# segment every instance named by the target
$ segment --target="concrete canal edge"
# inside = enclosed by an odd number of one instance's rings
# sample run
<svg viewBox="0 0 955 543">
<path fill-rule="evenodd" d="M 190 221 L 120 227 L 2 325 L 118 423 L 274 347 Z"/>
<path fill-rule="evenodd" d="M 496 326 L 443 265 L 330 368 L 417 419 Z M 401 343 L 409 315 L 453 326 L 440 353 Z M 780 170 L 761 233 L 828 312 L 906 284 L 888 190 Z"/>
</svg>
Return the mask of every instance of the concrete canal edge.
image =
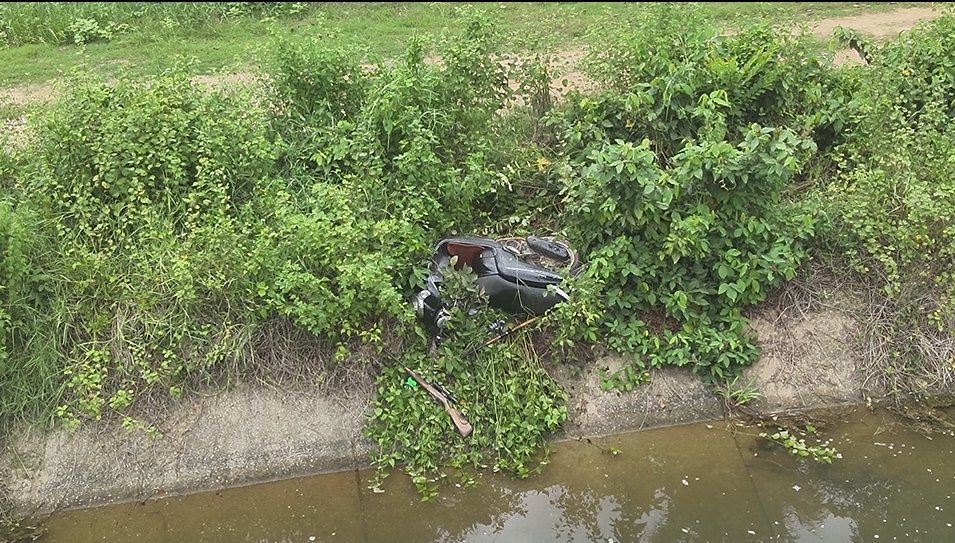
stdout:
<svg viewBox="0 0 955 543">
<path fill-rule="evenodd" d="M 7 447 L 0 459 L 0 480 L 23 515 L 44 515 L 57 510 L 143 500 L 334 471 L 368 467 L 372 444 L 361 433 L 370 400 L 368 395 L 340 398 L 316 394 L 314 390 L 292 391 L 246 386 L 206 397 L 196 395 L 170 403 L 159 425 L 161 437 L 149 437 L 144 432 L 124 430 L 118 422 L 90 423 L 73 432 L 61 429 L 46 433 L 27 431 L 8 437 Z M 856 321 L 851 317 L 852 299 L 837 296 L 830 302 L 800 312 L 768 303 L 752 315 L 752 329 L 758 334 L 762 358 L 745 372 L 743 380 L 753 380 L 763 395 L 756 408 L 765 412 L 861 403 L 880 392 L 865 390 L 866 379 L 850 345 Z M 688 370 L 676 368 L 654 372 L 651 383 L 627 392 L 603 392 L 595 367 L 572 376 L 563 366 L 550 369 L 569 393 L 569 418 L 559 439 L 572 439 L 724 418 L 723 403 Z M 623 362 L 610 358 L 595 363 L 613 368 Z"/>
</svg>

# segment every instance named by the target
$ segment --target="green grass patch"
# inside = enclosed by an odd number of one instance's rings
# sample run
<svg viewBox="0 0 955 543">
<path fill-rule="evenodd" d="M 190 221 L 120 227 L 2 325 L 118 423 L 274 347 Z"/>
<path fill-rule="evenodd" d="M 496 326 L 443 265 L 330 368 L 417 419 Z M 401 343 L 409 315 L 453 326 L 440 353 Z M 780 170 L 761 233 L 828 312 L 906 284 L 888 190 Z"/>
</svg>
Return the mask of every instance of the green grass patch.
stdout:
<svg viewBox="0 0 955 543">
<path fill-rule="evenodd" d="M 0 48 L 0 87 L 50 81 L 78 69 L 87 69 L 106 77 L 155 75 L 179 61 L 190 60 L 192 73 L 210 73 L 255 66 L 273 34 L 290 39 L 322 33 L 334 43 L 357 42 L 365 44 L 372 55 L 390 57 L 399 54 L 411 37 L 439 36 L 454 28 L 467 13 L 479 12 L 498 22 L 504 51 L 562 50 L 584 48 L 594 34 L 604 34 L 646 13 L 647 5 L 636 3 L 488 3 L 469 5 L 446 3 L 326 3 L 316 7 L 270 11 L 260 7 L 243 8 L 216 4 L 258 4 L 254 3 L 111 3 L 99 2 L 83 9 L 84 4 L 60 3 L 3 3 L 0 9 L 0 29 L 7 28 L 6 47 Z M 821 18 L 896 9 L 911 3 L 792 3 L 768 2 L 760 3 L 703 3 L 696 7 L 712 25 L 735 28 L 760 21 L 809 21 Z M 93 36 L 78 46 L 69 28 L 78 20 L 96 20 L 99 27 L 117 26 L 106 36 Z"/>
</svg>

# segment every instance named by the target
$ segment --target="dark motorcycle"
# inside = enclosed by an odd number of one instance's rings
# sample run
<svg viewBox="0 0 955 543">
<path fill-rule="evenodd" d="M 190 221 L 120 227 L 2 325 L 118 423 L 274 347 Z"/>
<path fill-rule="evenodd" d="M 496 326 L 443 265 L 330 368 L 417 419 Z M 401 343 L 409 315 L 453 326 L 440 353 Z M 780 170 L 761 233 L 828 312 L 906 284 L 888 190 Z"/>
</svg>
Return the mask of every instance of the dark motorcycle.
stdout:
<svg viewBox="0 0 955 543">
<path fill-rule="evenodd" d="M 541 315 L 560 302 L 569 300 L 568 294 L 559 287 L 564 278 L 552 268 L 567 267 L 573 275 L 581 269 L 578 255 L 567 244 L 553 238 L 537 237 L 492 239 L 480 237 L 461 236 L 443 239 L 437 243 L 431 261 L 425 289 L 415 296 L 413 304 L 418 316 L 441 330 L 445 327 L 448 311 L 448 302 L 443 299 L 440 290 L 443 279 L 442 273 L 456 256 L 455 268 L 470 267 L 477 276 L 476 282 L 488 296 L 490 306 L 515 314 Z"/>
</svg>

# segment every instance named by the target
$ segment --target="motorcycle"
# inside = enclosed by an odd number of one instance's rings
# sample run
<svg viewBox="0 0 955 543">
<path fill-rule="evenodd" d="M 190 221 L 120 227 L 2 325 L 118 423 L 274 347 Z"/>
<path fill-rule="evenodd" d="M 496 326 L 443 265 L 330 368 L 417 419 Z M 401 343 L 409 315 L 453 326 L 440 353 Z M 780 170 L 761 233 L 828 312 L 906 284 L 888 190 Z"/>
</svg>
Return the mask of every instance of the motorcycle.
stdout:
<svg viewBox="0 0 955 543">
<path fill-rule="evenodd" d="M 581 266 L 577 253 L 567 244 L 554 238 L 531 236 L 494 239 L 471 236 L 458 236 L 442 239 L 437 243 L 432 255 L 425 287 L 413 299 L 412 303 L 419 318 L 429 323 L 434 335 L 431 349 L 432 355 L 447 323 L 453 302 L 444 298 L 441 292 L 443 276 L 452 265 L 458 270 L 468 265 L 474 273 L 476 284 L 487 294 L 489 305 L 509 313 L 533 315 L 522 323 L 506 329 L 502 321 L 491 325 L 494 336 L 467 349 L 464 356 L 469 356 L 479 349 L 503 338 L 529 324 L 558 304 L 570 300 L 569 295 L 560 286 L 565 278 L 556 269 L 567 269 L 572 276 L 580 272 Z M 428 382 L 412 369 L 404 367 L 409 376 L 407 384 L 412 387 L 420 386 L 443 406 L 460 434 L 465 437 L 471 434 L 472 426 L 456 406 L 457 400 L 449 390 L 436 381 Z"/>
<path fill-rule="evenodd" d="M 449 302 L 441 297 L 442 274 L 453 262 L 456 270 L 468 265 L 476 275 L 476 283 L 488 296 L 490 306 L 514 314 L 542 315 L 559 303 L 569 300 L 569 296 L 560 286 L 565 278 L 556 269 L 567 268 L 572 276 L 580 272 L 581 265 L 577 253 L 566 243 L 551 237 L 526 236 L 495 239 L 471 236 L 457 236 L 440 240 L 436 245 L 432 256 L 425 288 L 414 297 L 412 304 L 419 318 L 433 325 L 439 332 L 444 329 L 449 315 Z"/>
</svg>

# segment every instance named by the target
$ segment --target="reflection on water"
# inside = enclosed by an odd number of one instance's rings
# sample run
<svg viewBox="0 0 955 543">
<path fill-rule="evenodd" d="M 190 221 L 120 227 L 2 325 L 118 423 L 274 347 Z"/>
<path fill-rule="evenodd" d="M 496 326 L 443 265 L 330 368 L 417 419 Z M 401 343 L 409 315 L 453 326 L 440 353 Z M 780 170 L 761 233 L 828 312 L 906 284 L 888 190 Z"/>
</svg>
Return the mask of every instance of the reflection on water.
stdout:
<svg viewBox="0 0 955 543">
<path fill-rule="evenodd" d="M 346 472 L 136 504 L 61 513 L 49 520 L 47 543 L 108 541 L 165 542 L 404 542 L 579 541 L 583 542 L 764 541 L 955 541 L 955 436 L 938 434 L 927 436 L 911 431 L 888 416 L 858 409 L 825 430 L 844 458 L 828 465 L 794 457 L 757 437 L 759 430 L 720 422 L 677 427 L 560 444 L 540 477 L 517 481 L 495 474 L 479 474 L 477 488 L 447 488 L 432 502 L 421 503 L 410 482 L 397 474 L 388 479 L 381 495 L 368 490 L 369 472 Z M 615 456 L 606 452 L 611 446 L 623 451 Z"/>
</svg>

